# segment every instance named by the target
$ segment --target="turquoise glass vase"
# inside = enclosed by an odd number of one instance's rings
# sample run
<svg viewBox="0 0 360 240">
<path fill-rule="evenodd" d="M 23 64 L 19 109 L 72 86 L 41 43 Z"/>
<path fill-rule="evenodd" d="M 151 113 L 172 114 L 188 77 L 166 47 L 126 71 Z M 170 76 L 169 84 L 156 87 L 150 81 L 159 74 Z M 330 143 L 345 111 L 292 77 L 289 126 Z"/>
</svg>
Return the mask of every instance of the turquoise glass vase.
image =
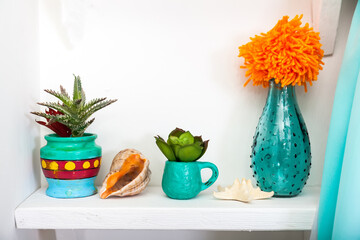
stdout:
<svg viewBox="0 0 360 240">
<path fill-rule="evenodd" d="M 271 80 L 269 86 L 268 95 L 263 112 L 259 120 L 253 140 L 251 157 L 252 161 L 251 167 L 258 186 L 264 191 L 274 191 L 274 196 L 283 197 L 290 197 L 298 195 L 302 190 L 308 178 L 311 165 L 311 150 L 308 132 L 297 102 L 294 86 L 287 86 L 283 87 Z"/>
</svg>

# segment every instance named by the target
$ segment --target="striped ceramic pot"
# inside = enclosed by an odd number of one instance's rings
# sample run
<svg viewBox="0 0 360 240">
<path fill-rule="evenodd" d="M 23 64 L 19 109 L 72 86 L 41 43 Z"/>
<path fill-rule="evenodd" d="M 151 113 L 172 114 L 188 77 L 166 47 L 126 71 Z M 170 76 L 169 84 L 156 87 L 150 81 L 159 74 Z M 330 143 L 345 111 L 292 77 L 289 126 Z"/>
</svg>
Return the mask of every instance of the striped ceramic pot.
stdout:
<svg viewBox="0 0 360 240">
<path fill-rule="evenodd" d="M 99 171 L 101 160 L 101 147 L 95 144 L 95 140 L 98 136 L 95 134 L 86 134 L 82 137 L 60 137 L 55 134 L 45 135 L 45 140 L 47 141 L 47 145 L 41 148 L 40 151 L 41 164 L 43 172 L 49 185 L 46 191 L 46 194 L 51 197 L 60 198 L 76 198 L 89 196 L 97 193 L 97 189 L 94 184 L 95 179 Z"/>
</svg>

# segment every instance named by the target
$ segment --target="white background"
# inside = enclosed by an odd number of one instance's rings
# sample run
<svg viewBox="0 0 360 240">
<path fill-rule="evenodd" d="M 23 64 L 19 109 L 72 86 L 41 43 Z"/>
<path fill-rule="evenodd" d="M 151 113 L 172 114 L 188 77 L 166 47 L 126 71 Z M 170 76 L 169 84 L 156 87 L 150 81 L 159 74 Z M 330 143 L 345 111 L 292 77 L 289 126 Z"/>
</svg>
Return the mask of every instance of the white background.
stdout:
<svg viewBox="0 0 360 240">
<path fill-rule="evenodd" d="M 45 144 L 42 137 L 49 132 L 45 128 L 39 129 L 28 112 L 36 109 L 35 102 L 55 100 L 40 90 L 45 89 L 59 89 L 60 84 L 72 92 L 73 73 L 81 76 L 88 99 L 104 96 L 119 99 L 116 103 L 95 114 L 96 120 L 88 130 L 99 135 L 97 143 L 103 147 L 103 163 L 97 182 L 101 183 L 108 170 L 114 155 L 122 149 L 130 147 L 138 149 L 151 160 L 152 185 L 160 185 L 165 158 L 156 147 L 153 136 L 158 134 L 164 137 L 175 127 L 181 127 L 210 140 L 209 147 L 202 160 L 213 162 L 219 167 L 220 175 L 217 184 L 229 184 L 237 177 L 252 178 L 249 156 L 253 133 L 265 102 L 267 90 L 260 87 L 242 86 L 245 81 L 244 70 L 239 69 L 243 59 L 238 58 L 238 46 L 247 43 L 252 36 L 270 30 L 283 15 L 293 16 L 304 13 L 304 22 L 312 22 L 311 1 L 265 0 L 250 1 L 228 0 L 224 1 L 206 0 L 162 0 L 104 1 L 16 0 L 9 2 L 0 1 L 0 53 L 1 105 L 3 111 L 1 125 L 5 134 L 2 140 L 3 157 L 1 162 L 0 179 L 5 187 L 1 195 L 1 214 L 0 239 L 55 239 L 55 232 L 27 231 L 15 231 L 13 217 L 14 208 L 40 184 L 39 147 Z M 324 58 L 325 66 L 316 83 L 305 94 L 303 88 L 297 88 L 298 101 L 309 131 L 312 148 L 313 161 L 309 185 L 320 185 L 328 129 L 336 83 L 352 14 L 356 1 L 345 0 L 342 7 L 336 47 L 333 56 Z M 250 239 L 266 238 L 281 239 L 303 239 L 303 232 L 257 233 L 206 232 L 184 231 L 83 231 L 57 231 L 57 239 L 117 239 L 121 237 L 160 239 L 231 239 L 235 238 Z"/>
</svg>

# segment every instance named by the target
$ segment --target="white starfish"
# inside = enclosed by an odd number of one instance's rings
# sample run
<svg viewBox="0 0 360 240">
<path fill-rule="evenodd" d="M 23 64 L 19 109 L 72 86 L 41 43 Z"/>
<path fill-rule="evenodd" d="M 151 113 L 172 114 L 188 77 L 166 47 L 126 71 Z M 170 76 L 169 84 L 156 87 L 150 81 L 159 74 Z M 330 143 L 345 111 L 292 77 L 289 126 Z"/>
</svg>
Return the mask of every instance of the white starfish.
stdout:
<svg viewBox="0 0 360 240">
<path fill-rule="evenodd" d="M 245 202 L 249 202 L 252 200 L 271 198 L 274 194 L 274 192 L 265 192 L 261 191 L 259 187 L 255 188 L 253 186 L 250 179 L 246 180 L 244 177 L 240 182 L 238 178 L 237 177 L 232 185 L 224 188 L 220 186 L 218 186 L 218 192 L 214 192 L 213 194 L 215 198 L 229 200 L 235 200 Z"/>
</svg>

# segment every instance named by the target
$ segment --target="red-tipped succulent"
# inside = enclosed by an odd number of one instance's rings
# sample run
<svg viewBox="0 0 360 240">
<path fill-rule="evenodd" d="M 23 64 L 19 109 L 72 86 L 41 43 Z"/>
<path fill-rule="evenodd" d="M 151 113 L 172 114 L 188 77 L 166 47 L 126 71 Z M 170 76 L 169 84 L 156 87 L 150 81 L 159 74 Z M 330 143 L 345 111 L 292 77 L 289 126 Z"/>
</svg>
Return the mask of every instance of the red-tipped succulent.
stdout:
<svg viewBox="0 0 360 240">
<path fill-rule="evenodd" d="M 59 122 L 54 121 L 56 122 L 50 120 L 49 118 L 45 118 L 47 122 L 35 120 L 39 124 L 47 127 L 56 133 L 58 136 L 63 137 L 69 137 L 71 136 L 71 132 L 70 128 Z M 50 109 L 46 110 L 45 111 L 46 114 L 55 116 L 58 115 L 62 115 L 64 114 L 59 111 L 57 111 L 53 109 L 49 108 Z"/>
</svg>

